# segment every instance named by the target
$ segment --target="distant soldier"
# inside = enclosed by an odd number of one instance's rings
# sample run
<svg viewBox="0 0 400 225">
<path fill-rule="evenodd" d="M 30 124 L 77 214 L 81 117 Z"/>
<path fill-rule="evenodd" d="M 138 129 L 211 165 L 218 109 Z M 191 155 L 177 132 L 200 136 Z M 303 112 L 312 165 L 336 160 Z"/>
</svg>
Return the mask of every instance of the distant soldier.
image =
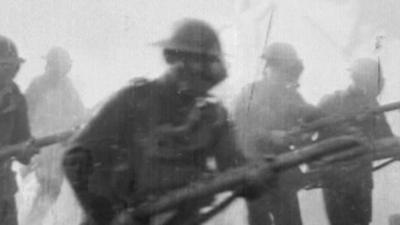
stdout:
<svg viewBox="0 0 400 225">
<path fill-rule="evenodd" d="M 134 207 L 147 200 L 161 195 L 172 189 L 181 187 L 201 178 L 213 169 L 224 170 L 241 162 L 243 158 L 236 149 L 233 132 L 225 109 L 208 91 L 227 77 L 223 61 L 219 39 L 214 29 L 204 22 L 196 19 L 186 19 L 178 23 L 172 37 L 157 44 L 163 48 L 163 55 L 170 68 L 159 78 L 151 81 L 140 79 L 119 91 L 114 97 L 110 99 L 75 140 L 75 147 L 66 154 L 64 161 L 66 173 L 89 218 L 95 224 L 110 224 L 109 220 L 128 206 Z M 197 215 L 201 207 L 209 204 L 212 198 L 183 205 L 163 223 L 178 225 Z M 77 167 L 71 166 L 83 161 L 92 167 L 91 173 L 82 174 Z M 141 224 L 149 224 L 152 218 L 141 218 Z M 96 204 L 104 201 L 105 196 L 110 204 Z M 88 159 L 78 160 L 77 154 Z M 90 184 L 88 188 L 83 187 L 85 182 Z M 111 212 L 107 217 L 106 212 Z"/>
<path fill-rule="evenodd" d="M 363 160 L 342 165 L 337 165 L 338 169 L 326 174 L 324 181 L 326 186 L 323 190 L 328 215 L 331 225 L 367 225 L 371 222 L 372 190 L 373 186 L 372 173 L 372 161 L 367 158 Z M 326 114 L 345 115 L 360 112 L 371 107 L 380 107 L 377 98 L 382 90 L 384 83 L 384 79 L 381 73 L 379 63 L 375 60 L 368 58 L 360 58 L 354 62 L 350 69 L 351 73 L 352 85 L 346 90 L 337 92 L 332 95 L 323 98 L 319 106 Z M 384 115 L 379 115 L 364 120 L 364 121 L 351 123 L 351 126 L 355 127 L 361 130 L 362 134 L 372 142 L 377 139 L 393 135 Z"/>
<path fill-rule="evenodd" d="M 67 51 L 60 47 L 52 47 L 45 57 L 46 62 L 45 73 L 32 81 L 26 92 L 26 96 L 29 109 L 29 114 L 32 130 L 35 136 L 44 136 L 70 129 L 82 122 L 85 110 L 78 93 L 74 87 L 68 75 L 71 69 L 72 63 L 71 57 Z M 62 143 L 59 145 L 54 145 L 43 149 L 39 155 L 35 157 L 31 166 L 40 185 L 30 213 L 27 218 L 30 224 L 41 224 L 48 210 L 56 200 L 60 192 L 64 177 L 61 168 L 61 158 L 63 154 L 63 148 Z"/>
<path fill-rule="evenodd" d="M 292 45 L 285 43 L 274 43 L 266 48 L 263 57 L 266 61 L 263 79 L 255 82 L 244 88 L 238 99 L 234 115 L 238 130 L 238 138 L 244 150 L 245 156 L 251 160 L 256 160 L 266 155 L 274 155 L 284 153 L 290 151 L 290 144 L 286 138 L 286 131 L 299 124 L 313 119 L 319 115 L 318 111 L 313 107 L 305 102 L 297 90 L 300 76 L 303 70 L 303 64 Z M 298 182 L 302 174 L 299 168 L 295 168 L 286 172 L 279 176 L 277 186 L 261 197 L 248 202 L 249 210 L 249 223 L 252 225 L 263 225 L 267 224 L 286 225 L 293 225 L 302 224 L 301 219 L 298 199 L 297 198 Z"/>
<path fill-rule="evenodd" d="M 21 149 L 25 149 L 21 153 L 16 155 L 15 159 L 24 164 L 29 163 L 31 156 L 36 152 L 28 143 L 31 136 L 29 126 L 27 114 L 27 105 L 24 97 L 19 90 L 18 86 L 13 81 L 21 65 L 24 61 L 18 54 L 15 44 L 9 39 L 0 35 L 0 152 L 3 147 L 11 145 L 21 145 Z M 17 211 L 14 196 L 17 191 L 17 186 L 14 172 L 11 170 L 12 158 L 0 161 L 0 224 L 17 225 Z"/>
</svg>

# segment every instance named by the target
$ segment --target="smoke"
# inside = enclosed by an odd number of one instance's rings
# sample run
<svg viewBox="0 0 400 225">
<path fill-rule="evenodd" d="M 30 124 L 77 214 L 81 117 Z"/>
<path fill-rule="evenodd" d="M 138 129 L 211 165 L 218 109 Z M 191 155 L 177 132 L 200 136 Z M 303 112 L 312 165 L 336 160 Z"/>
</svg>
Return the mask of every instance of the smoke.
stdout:
<svg viewBox="0 0 400 225">
<path fill-rule="evenodd" d="M 238 94 L 243 86 L 259 78 L 259 68 L 262 63 L 259 57 L 264 46 L 269 15 L 274 3 L 276 8 L 268 42 L 281 41 L 292 43 L 297 49 L 305 64 L 305 70 L 301 79 L 301 92 L 310 103 L 317 103 L 323 95 L 348 87 L 349 79 L 346 70 L 348 64 L 357 56 L 378 56 L 373 50 L 376 34 L 384 30 L 387 37 L 380 55 L 386 82 L 386 86 L 380 102 L 390 102 L 400 99 L 399 61 L 400 55 L 400 42 L 393 28 L 400 27 L 399 20 L 387 18 L 377 25 L 369 19 L 359 20 L 371 8 L 365 9 L 368 4 L 361 0 L 344 1 L 316 0 L 297 1 L 293 0 L 269 1 L 245 0 L 222 0 L 218 1 L 208 0 L 199 1 L 193 0 L 116 0 L 112 1 L 100 0 L 73 1 L 67 0 L 37 0 L 33 1 L 17 0 L 3 0 L 1 9 L 0 32 L 14 40 L 19 48 L 21 54 L 27 61 L 23 66 L 16 81 L 25 89 L 32 78 L 44 72 L 44 62 L 41 58 L 52 45 L 64 46 L 71 53 L 73 64 L 70 76 L 79 92 L 87 108 L 93 107 L 134 77 L 144 76 L 150 78 L 158 77 L 164 66 L 159 49 L 150 46 L 149 44 L 168 35 L 173 22 L 183 17 L 194 17 L 204 19 L 214 25 L 220 32 L 230 76 L 227 80 L 213 91 L 222 98 L 227 106 L 232 107 Z M 374 0 L 382 10 L 373 10 L 375 19 L 388 15 L 386 1 L 391 4 L 397 0 Z M 389 113 L 389 120 L 395 133 L 400 134 L 400 113 Z M 374 217 L 384 218 L 388 213 L 382 212 L 388 199 L 377 198 L 381 208 Z M 393 209 L 400 204 L 399 202 L 390 204 Z M 313 208 L 306 208 L 305 212 L 309 215 Z M 390 12 L 399 11 L 397 6 L 389 5 L 396 10 Z M 386 193 L 394 193 L 390 186 Z M 360 27 L 359 33 L 355 33 L 355 27 Z M 303 202 L 309 202 L 312 198 L 307 198 Z M 386 191 L 379 189 L 379 193 Z"/>
</svg>

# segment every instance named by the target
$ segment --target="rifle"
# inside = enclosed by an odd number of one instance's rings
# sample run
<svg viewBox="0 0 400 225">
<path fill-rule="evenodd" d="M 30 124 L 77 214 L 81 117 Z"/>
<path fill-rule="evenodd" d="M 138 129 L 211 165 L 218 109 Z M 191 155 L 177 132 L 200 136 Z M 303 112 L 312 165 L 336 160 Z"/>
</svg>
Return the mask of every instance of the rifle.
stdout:
<svg viewBox="0 0 400 225">
<path fill-rule="evenodd" d="M 345 160 L 360 159 L 360 155 L 362 155 L 361 160 L 367 157 L 372 160 L 377 161 L 382 160 L 388 158 L 396 158 L 400 157 L 400 137 L 388 137 L 386 138 L 382 138 L 373 142 L 371 145 L 373 145 L 375 149 L 379 149 L 372 151 L 367 151 L 366 146 L 360 146 L 349 151 L 343 152 L 325 157 L 321 161 L 321 163 L 327 165 L 337 162 L 341 162 Z"/>
<path fill-rule="evenodd" d="M 324 140 L 318 143 L 307 146 L 300 149 L 279 155 L 268 161 L 263 160 L 258 162 L 253 162 L 246 165 L 217 174 L 205 180 L 195 182 L 187 186 L 173 191 L 154 200 L 148 201 L 136 207 L 128 208 L 125 212 L 131 218 L 145 218 L 174 209 L 181 205 L 192 201 L 211 196 L 226 191 L 237 191 L 247 187 L 254 178 L 260 178 L 267 183 L 273 178 L 275 174 L 297 166 L 303 163 L 307 163 L 311 161 L 316 160 L 324 156 L 343 151 L 358 146 L 359 142 L 354 138 L 350 136 L 342 136 Z"/>
<path fill-rule="evenodd" d="M 344 115 L 336 115 L 325 117 L 303 125 L 294 128 L 288 132 L 288 137 L 295 137 L 300 135 L 304 133 L 308 133 L 317 131 L 323 128 L 331 125 L 335 125 L 347 122 L 355 121 L 359 122 L 364 120 L 369 117 L 378 115 L 387 112 L 395 110 L 400 109 L 400 101 L 386 104 L 379 107 L 367 109 L 361 112 Z"/>
<path fill-rule="evenodd" d="M 77 129 L 70 129 L 72 130 L 68 130 L 58 133 L 42 137 L 16 144 L 12 145 L 4 146 L 0 148 L 0 161 L 8 159 L 8 158 L 16 156 L 21 153 L 23 149 L 30 147 L 33 147 L 34 149 L 38 149 L 61 142 L 67 141 L 68 139 L 72 137 L 76 130 Z"/>
<path fill-rule="evenodd" d="M 352 149 L 338 153 L 334 155 L 330 155 L 323 158 L 322 160 L 318 161 L 317 168 L 311 170 L 304 174 L 304 180 L 303 185 L 308 189 L 316 188 L 320 188 L 323 184 L 321 184 L 321 175 L 327 172 L 340 169 L 341 166 L 346 166 L 338 163 L 346 162 L 351 163 L 352 166 L 356 166 L 359 164 L 357 160 L 363 161 L 364 160 L 369 160 L 378 161 L 389 158 L 389 160 L 375 167 L 374 167 L 372 171 L 376 171 L 400 159 L 400 137 L 389 137 L 387 138 L 383 138 L 378 140 L 373 143 L 374 149 L 379 149 L 375 151 L 368 151 L 366 146 L 358 146 Z"/>
</svg>

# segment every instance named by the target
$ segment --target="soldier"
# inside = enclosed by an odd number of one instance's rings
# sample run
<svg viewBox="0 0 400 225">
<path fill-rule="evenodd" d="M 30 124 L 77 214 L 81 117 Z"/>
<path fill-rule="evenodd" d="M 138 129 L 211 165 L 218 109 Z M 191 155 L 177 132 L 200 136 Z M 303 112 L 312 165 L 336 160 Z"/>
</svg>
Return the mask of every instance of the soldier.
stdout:
<svg viewBox="0 0 400 225">
<path fill-rule="evenodd" d="M 366 159 L 356 163 L 340 165 L 342 167 L 327 174 L 324 180 L 326 186 L 323 190 L 328 215 L 331 225 L 368 225 L 371 221 L 372 191 L 373 184 L 372 175 L 372 164 L 371 160 Z M 377 61 L 369 58 L 359 58 L 350 68 L 352 84 L 346 91 L 339 91 L 322 99 L 319 106 L 326 114 L 347 114 L 356 113 L 370 107 L 380 107 L 377 98 L 382 90 L 384 84 L 384 80 L 380 70 L 380 66 Z M 393 135 L 384 115 L 380 115 L 357 122 L 352 123 L 351 126 L 358 128 L 361 132 L 369 141 Z M 334 133 L 329 135 L 336 135 Z"/>
<path fill-rule="evenodd" d="M 29 117 L 33 133 L 37 136 L 44 136 L 49 135 L 55 132 L 61 132 L 79 124 L 84 116 L 84 107 L 77 92 L 68 76 L 71 69 L 72 63 L 71 57 L 67 51 L 60 47 L 52 47 L 44 58 L 46 61 L 45 73 L 32 81 L 26 92 L 26 96 L 29 109 Z M 64 147 L 61 144 L 48 147 L 42 150 L 40 154 L 34 158 L 31 167 L 35 172 L 38 181 L 40 185 L 31 210 L 26 219 L 31 224 L 40 224 L 49 209 L 56 200 L 60 192 L 64 177 L 61 168 L 61 159 Z"/>
<path fill-rule="evenodd" d="M 298 85 L 298 81 L 303 70 L 303 64 L 294 48 L 290 44 L 284 43 L 274 43 L 266 48 L 262 57 L 266 60 L 266 64 L 262 80 L 254 82 L 244 89 L 238 99 L 238 103 L 234 113 L 234 118 L 237 124 L 238 130 L 238 138 L 245 155 L 249 160 L 257 160 L 267 154 L 281 154 L 290 150 L 289 141 L 286 137 L 285 132 L 297 125 L 302 121 L 307 122 L 320 114 L 310 105 L 305 102 L 297 90 Z M 293 225 L 302 224 L 301 220 L 297 195 L 298 186 L 296 183 L 301 175 L 300 169 L 296 168 L 284 173 L 279 177 L 276 187 L 269 190 L 267 194 L 257 199 L 252 200 L 248 202 L 249 212 L 249 223 L 252 225 L 259 225 L 272 224 L 281 225 Z"/>
<path fill-rule="evenodd" d="M 19 90 L 18 86 L 13 81 L 21 65 L 24 61 L 18 54 L 15 44 L 9 39 L 0 35 L 0 132 L 0 150 L 4 147 L 10 145 L 20 145 L 21 152 L 16 155 L 15 159 L 24 164 L 28 164 L 32 155 L 37 151 L 32 148 L 28 141 L 31 137 L 27 114 L 27 107 L 25 99 Z M 12 158 L 0 161 L 0 174 L 1 178 L 0 189 L 0 224 L 17 225 L 17 214 L 14 196 L 17 191 L 17 186 L 14 172 L 11 170 Z"/>
<path fill-rule="evenodd" d="M 234 136 L 224 108 L 208 91 L 227 77 L 227 73 L 223 62 L 220 43 L 216 32 L 205 22 L 194 19 L 186 19 L 177 24 L 175 31 L 169 39 L 157 43 L 163 50 L 164 59 L 170 67 L 160 78 L 150 81 L 141 78 L 133 84 L 119 91 L 114 97 L 110 99 L 74 141 L 74 147 L 66 155 L 64 161 L 66 173 L 89 218 L 97 224 L 109 224 L 109 220 L 98 218 L 99 212 L 120 212 L 128 206 L 134 206 L 164 193 L 169 190 L 181 187 L 204 176 L 213 168 L 213 163 L 206 163 L 215 160 L 217 169 L 224 170 L 240 163 L 243 159 L 235 147 Z M 186 220 L 197 215 L 200 207 L 208 204 L 211 201 L 207 199 L 201 202 L 193 202 L 181 207 L 164 224 L 181 224 Z M 87 178 L 82 178 L 83 174 L 78 174 L 76 169 L 68 168 L 76 159 L 77 152 L 84 156 L 83 152 L 87 152 L 91 159 L 92 173 L 88 188 L 79 188 Z M 99 196 L 108 198 L 109 204 L 95 205 Z M 142 218 L 142 224 L 149 224 L 150 218 Z M 82 159 L 88 163 L 90 159 Z"/>
</svg>

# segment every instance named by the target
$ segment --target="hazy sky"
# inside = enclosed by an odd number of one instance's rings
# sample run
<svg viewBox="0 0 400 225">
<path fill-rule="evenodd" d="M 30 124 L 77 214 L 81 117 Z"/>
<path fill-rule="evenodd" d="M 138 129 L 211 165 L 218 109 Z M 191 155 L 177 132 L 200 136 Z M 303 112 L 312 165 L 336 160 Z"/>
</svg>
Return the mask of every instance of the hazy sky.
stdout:
<svg viewBox="0 0 400 225">
<path fill-rule="evenodd" d="M 198 2 L 185 0 L 152 1 L 130 0 L 84 0 L 37 0 L 33 1 L 15 0 L 2 0 L 0 27 L 0 33 L 11 37 L 18 45 L 21 55 L 27 59 L 18 79 L 19 83 L 25 87 L 32 77 L 38 75 L 43 72 L 44 61 L 40 58 L 53 45 L 63 46 L 69 50 L 74 60 L 73 70 L 71 75 L 83 97 L 86 104 L 90 106 L 134 76 L 142 76 L 149 73 L 154 73 L 154 68 L 160 68 L 161 62 L 158 49 L 151 47 L 150 43 L 167 36 L 172 22 L 182 17 L 206 17 L 215 24 L 220 23 L 225 20 L 230 10 L 228 1 L 213 1 L 207 0 Z"/>
<path fill-rule="evenodd" d="M 243 51 L 247 46 L 231 44 L 237 40 L 244 37 L 244 43 L 257 43 L 250 46 L 257 54 L 261 49 L 253 48 L 262 40 L 264 33 L 264 26 L 253 29 L 254 24 L 245 17 L 235 21 L 236 14 L 232 1 L 226 0 L 205 0 L 201 1 L 187 0 L 165 0 L 161 1 L 153 0 L 87 0 L 83 1 L 59 0 L 37 0 L 33 1 L 15 0 L 4 0 L 0 11 L 2 18 L 0 25 L 0 32 L 14 39 L 20 49 L 21 55 L 27 59 L 17 81 L 25 88 L 31 78 L 42 73 L 44 64 L 41 57 L 53 45 L 63 46 L 70 51 L 74 61 L 73 69 L 71 76 L 81 93 L 86 105 L 91 106 L 116 89 L 129 79 L 136 76 L 156 76 L 162 68 L 159 51 L 148 44 L 168 35 L 172 23 L 181 17 L 195 17 L 205 19 L 213 24 L 218 30 L 222 29 L 221 34 L 228 57 L 227 61 L 247 61 L 234 55 L 238 52 Z M 340 68 L 336 62 L 341 62 L 332 46 L 326 45 L 318 33 L 310 32 L 314 28 L 304 21 L 303 15 L 305 8 L 320 25 L 324 26 L 334 39 L 343 40 L 345 26 L 337 26 L 347 18 L 337 16 L 334 9 L 327 13 L 320 13 L 320 8 L 327 5 L 318 6 L 314 10 L 303 7 L 295 1 L 280 1 L 280 7 L 274 19 L 271 40 L 289 41 L 296 45 L 304 58 L 306 64 L 316 60 L 323 61 L 323 56 L 329 55 L 334 58 L 335 63 L 328 64 L 324 63 L 312 66 L 307 72 L 316 73 L 321 65 L 334 67 L 329 70 Z M 304 85 L 312 97 L 314 91 L 321 92 L 312 85 Z M 251 77 L 255 74 L 238 74 L 233 71 L 232 76 Z M 316 76 L 314 82 L 320 82 L 322 78 Z M 255 39 L 256 34 L 262 32 L 261 38 Z M 254 55 L 250 55 L 248 59 L 255 62 Z M 267 22 L 268 15 L 264 15 L 265 26 Z M 310 76 L 304 76 L 306 80 Z M 240 83 L 234 85 L 240 87 Z"/>
<path fill-rule="evenodd" d="M 236 91 L 247 82 L 254 80 L 256 76 L 252 69 L 258 64 L 257 57 L 261 54 L 269 16 L 267 10 L 261 17 L 261 21 L 255 23 L 252 15 L 269 5 L 269 1 L 251 0 L 165 0 L 161 1 L 155 0 L 38 0 L 33 1 L 19 0 L 2 0 L 0 27 L 0 32 L 14 39 L 18 46 L 21 54 L 27 61 L 19 74 L 18 81 L 24 89 L 31 79 L 43 72 L 44 62 L 41 57 L 53 45 L 63 46 L 70 51 L 74 61 L 73 70 L 71 75 L 87 106 L 93 105 L 125 83 L 129 79 L 138 76 L 156 77 L 162 69 L 163 63 L 158 49 L 149 44 L 167 36 L 173 22 L 183 17 L 195 17 L 204 19 L 212 23 L 220 33 L 227 55 L 227 60 L 231 70 L 231 82 L 226 82 L 226 86 L 234 86 Z M 306 69 L 303 75 L 302 90 L 308 100 L 315 103 L 322 95 L 347 86 L 348 80 L 344 70 L 350 59 L 343 58 L 341 49 L 345 44 L 354 21 L 355 12 L 353 1 L 340 4 L 335 1 L 303 0 L 305 1 L 282 0 L 277 2 L 278 7 L 275 13 L 271 34 L 270 41 L 288 41 L 295 45 L 304 61 Z M 241 15 L 237 10 L 241 8 L 248 9 L 244 6 L 239 6 L 238 2 L 248 2 L 256 6 Z M 223 92 L 227 88 L 222 88 L 221 95 L 228 99 L 236 94 Z M 373 43 L 370 47 L 369 55 L 372 51 Z"/>
<path fill-rule="evenodd" d="M 0 27 L 0 33 L 10 37 L 16 42 L 22 56 L 27 60 L 20 73 L 17 80 L 24 90 L 32 78 L 42 73 L 44 68 L 44 62 L 41 58 L 51 46 L 58 45 L 70 50 L 74 62 L 71 76 L 81 95 L 85 104 L 91 107 L 119 88 L 130 79 L 138 76 L 157 77 L 163 69 L 163 62 L 159 50 L 150 44 L 168 36 L 172 23 L 183 17 L 193 17 L 205 19 L 218 30 L 223 43 L 230 72 L 230 78 L 215 91 L 230 105 L 243 85 L 258 78 L 257 71 L 262 62 L 258 59 L 263 47 L 269 17 L 271 1 L 253 0 L 115 0 L 37 0 L 33 1 L 19 0 L 2 0 Z M 276 2 L 277 8 L 274 15 L 269 41 L 286 41 L 295 45 L 305 64 L 305 70 L 302 77 L 301 91 L 310 102 L 315 103 L 324 95 L 346 87 L 349 81 L 346 71 L 347 65 L 352 59 L 343 56 L 343 48 L 347 42 L 358 12 L 357 0 L 340 1 L 326 0 L 281 0 Z M 388 82 L 386 94 L 383 99 L 388 101 L 396 97 L 400 82 L 396 72 L 399 67 L 396 62 L 400 55 L 395 40 L 389 43 L 382 55 L 388 58 L 383 63 Z M 372 55 L 374 46 L 373 37 L 366 37 L 362 48 L 358 50 L 359 55 L 365 56 Z"/>
</svg>

